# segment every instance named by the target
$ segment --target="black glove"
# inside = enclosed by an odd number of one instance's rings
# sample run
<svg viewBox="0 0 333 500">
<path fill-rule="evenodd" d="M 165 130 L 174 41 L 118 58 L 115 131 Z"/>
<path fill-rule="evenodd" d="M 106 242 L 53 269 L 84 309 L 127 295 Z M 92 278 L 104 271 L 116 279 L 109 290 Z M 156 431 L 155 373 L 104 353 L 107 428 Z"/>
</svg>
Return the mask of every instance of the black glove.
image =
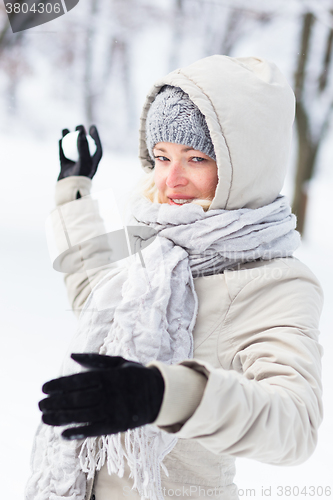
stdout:
<svg viewBox="0 0 333 500">
<path fill-rule="evenodd" d="M 81 439 L 88 437 L 118 433 L 153 422 L 157 417 L 162 403 L 164 391 L 164 380 L 159 370 L 155 367 L 147 368 L 139 363 L 128 361 L 121 357 L 104 356 L 92 353 L 87 354 L 71 354 L 72 359 L 90 370 L 89 371 L 52 380 L 43 385 L 42 391 L 50 396 L 39 402 L 39 407 L 43 414 L 42 419 L 45 424 L 59 426 L 74 423 L 86 423 L 87 425 L 66 429 L 61 435 L 67 439 Z"/>
<path fill-rule="evenodd" d="M 59 151 L 61 170 L 58 177 L 58 181 L 66 177 L 73 176 L 85 176 L 92 179 L 96 172 L 99 162 L 102 157 L 102 148 L 97 129 L 93 124 L 89 129 L 89 133 L 95 141 L 97 149 L 93 156 L 90 155 L 85 129 L 83 125 L 80 125 L 75 128 L 79 133 L 77 141 L 77 145 L 79 154 L 79 160 L 75 162 L 66 158 L 62 148 L 62 138 L 59 142 Z M 62 129 L 62 136 L 64 137 L 69 133 L 69 129 Z"/>
</svg>

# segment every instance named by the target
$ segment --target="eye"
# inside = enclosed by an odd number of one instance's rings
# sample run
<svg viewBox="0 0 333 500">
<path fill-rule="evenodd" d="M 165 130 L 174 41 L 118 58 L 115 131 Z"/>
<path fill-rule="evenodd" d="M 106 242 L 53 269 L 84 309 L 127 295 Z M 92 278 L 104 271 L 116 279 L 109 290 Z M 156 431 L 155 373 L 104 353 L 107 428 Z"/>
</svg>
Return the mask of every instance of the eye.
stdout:
<svg viewBox="0 0 333 500">
<path fill-rule="evenodd" d="M 199 162 L 203 162 L 207 160 L 206 159 L 201 157 L 193 157 L 189 159 L 191 160 L 191 161 L 199 163 Z"/>
<path fill-rule="evenodd" d="M 167 157 L 163 156 L 154 156 L 155 160 L 162 161 L 162 162 L 169 161 L 169 159 Z"/>
</svg>

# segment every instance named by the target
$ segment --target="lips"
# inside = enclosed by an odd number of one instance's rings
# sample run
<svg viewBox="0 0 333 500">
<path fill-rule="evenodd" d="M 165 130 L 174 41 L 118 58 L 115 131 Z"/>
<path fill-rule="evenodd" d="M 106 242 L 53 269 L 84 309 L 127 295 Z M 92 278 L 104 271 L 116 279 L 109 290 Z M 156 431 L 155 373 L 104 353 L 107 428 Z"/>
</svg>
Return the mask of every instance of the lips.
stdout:
<svg viewBox="0 0 333 500">
<path fill-rule="evenodd" d="M 184 195 L 182 196 L 178 196 L 168 197 L 168 203 L 172 205 L 175 205 L 180 206 L 191 202 L 194 198 L 189 197 L 185 197 Z"/>
</svg>

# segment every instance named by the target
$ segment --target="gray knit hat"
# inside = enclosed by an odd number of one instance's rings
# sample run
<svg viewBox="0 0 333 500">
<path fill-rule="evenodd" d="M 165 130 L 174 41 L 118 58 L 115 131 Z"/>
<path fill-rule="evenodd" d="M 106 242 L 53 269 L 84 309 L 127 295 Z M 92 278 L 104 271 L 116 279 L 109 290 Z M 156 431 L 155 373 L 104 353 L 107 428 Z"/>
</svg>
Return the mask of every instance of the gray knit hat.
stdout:
<svg viewBox="0 0 333 500">
<path fill-rule="evenodd" d="M 154 159 L 153 153 L 153 149 L 156 144 L 160 142 L 167 142 L 180 144 L 193 147 L 193 148 L 202 152 L 216 161 L 215 153 L 205 118 L 198 108 L 184 91 L 178 87 L 173 87 L 166 84 L 160 91 L 151 105 L 147 115 L 146 126 L 146 141 L 148 150 L 151 158 Z"/>
</svg>

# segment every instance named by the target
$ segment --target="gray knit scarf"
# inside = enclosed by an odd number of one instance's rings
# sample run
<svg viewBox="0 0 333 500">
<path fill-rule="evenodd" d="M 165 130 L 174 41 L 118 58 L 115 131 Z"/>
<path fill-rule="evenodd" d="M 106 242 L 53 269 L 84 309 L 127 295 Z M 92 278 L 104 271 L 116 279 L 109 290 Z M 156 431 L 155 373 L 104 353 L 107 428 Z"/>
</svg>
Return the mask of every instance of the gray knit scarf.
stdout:
<svg viewBox="0 0 333 500">
<path fill-rule="evenodd" d="M 193 277 L 220 273 L 229 268 L 234 269 L 241 263 L 259 259 L 265 260 L 291 256 L 300 243 L 299 233 L 295 231 L 296 221 L 285 198 L 280 196 L 272 203 L 259 209 L 213 210 L 205 212 L 199 205 L 189 204 L 179 207 L 153 203 L 141 198 L 134 203 L 133 212 L 136 224 L 152 227 L 159 235 L 142 252 L 144 266 L 137 253 L 128 259 L 126 267 L 111 271 L 95 288 L 87 300 L 79 320 L 78 331 L 68 352 L 96 352 L 109 355 L 118 355 L 145 364 L 155 359 L 171 365 L 193 356 L 193 330 L 196 319 L 198 304 Z M 56 500 L 67 499 L 84 500 L 87 476 L 91 477 L 106 463 L 110 474 L 115 473 L 122 477 L 124 470 L 124 459 L 128 462 L 134 484 L 142 498 L 153 500 L 163 500 L 160 475 L 160 465 L 165 471 L 162 461 L 175 445 L 178 438 L 151 425 L 127 431 L 125 435 L 125 450 L 122 445 L 120 434 L 87 439 L 83 441 L 68 442 L 59 437 L 62 430 L 41 424 L 37 432 L 32 461 L 33 473 L 27 488 L 26 500 Z M 68 357 L 62 366 L 62 375 L 78 372 L 82 369 Z"/>
</svg>

